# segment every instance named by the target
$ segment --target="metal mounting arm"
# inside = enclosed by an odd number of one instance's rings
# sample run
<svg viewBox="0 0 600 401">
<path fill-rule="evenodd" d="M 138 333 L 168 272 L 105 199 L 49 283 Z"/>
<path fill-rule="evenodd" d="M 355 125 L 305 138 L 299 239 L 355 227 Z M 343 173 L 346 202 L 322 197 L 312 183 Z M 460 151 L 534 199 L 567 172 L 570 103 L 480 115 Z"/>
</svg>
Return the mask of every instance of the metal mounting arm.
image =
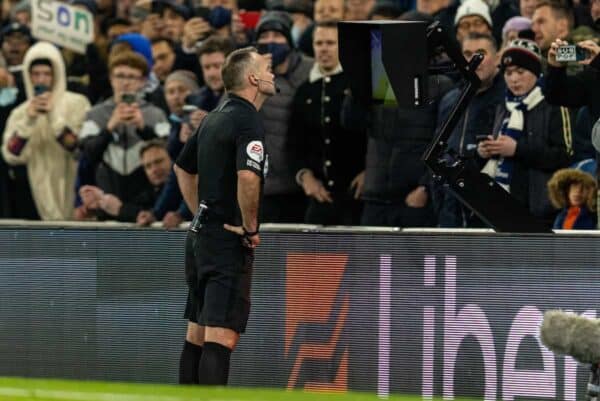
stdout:
<svg viewBox="0 0 600 401">
<path fill-rule="evenodd" d="M 450 38 L 445 30 L 437 21 L 427 28 L 427 40 L 428 48 L 432 51 L 439 48 L 443 48 L 463 77 L 466 82 L 457 102 L 453 107 L 448 117 L 442 124 L 440 129 L 421 158 L 431 170 L 437 180 L 445 181 L 457 198 L 475 213 L 487 224 L 499 232 L 552 232 L 544 222 L 530 214 L 529 210 L 523 206 L 489 176 L 480 172 L 475 166 L 448 149 L 448 140 L 462 115 L 482 83 L 474 72 L 483 59 L 482 54 L 476 54 L 470 62 L 466 61 L 456 43 Z"/>
</svg>

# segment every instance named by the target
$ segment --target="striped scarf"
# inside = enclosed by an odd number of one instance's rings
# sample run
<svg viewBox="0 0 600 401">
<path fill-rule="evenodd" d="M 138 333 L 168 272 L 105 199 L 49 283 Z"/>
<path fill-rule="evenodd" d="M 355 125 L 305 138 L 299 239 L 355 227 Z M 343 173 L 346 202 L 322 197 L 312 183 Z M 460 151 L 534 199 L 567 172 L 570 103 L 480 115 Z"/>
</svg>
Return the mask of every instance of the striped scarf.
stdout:
<svg viewBox="0 0 600 401">
<path fill-rule="evenodd" d="M 511 92 L 507 91 L 505 105 L 510 114 L 503 121 L 499 134 L 509 136 L 517 141 L 522 137 L 525 123 L 525 111 L 531 110 L 545 99 L 540 86 L 537 84 L 527 95 L 518 97 L 514 96 Z M 489 162 L 495 162 L 496 166 L 495 170 L 492 176 L 507 192 L 510 192 L 510 184 L 512 177 L 514 165 L 514 161 L 513 157 L 506 157 L 497 156 Z"/>
</svg>

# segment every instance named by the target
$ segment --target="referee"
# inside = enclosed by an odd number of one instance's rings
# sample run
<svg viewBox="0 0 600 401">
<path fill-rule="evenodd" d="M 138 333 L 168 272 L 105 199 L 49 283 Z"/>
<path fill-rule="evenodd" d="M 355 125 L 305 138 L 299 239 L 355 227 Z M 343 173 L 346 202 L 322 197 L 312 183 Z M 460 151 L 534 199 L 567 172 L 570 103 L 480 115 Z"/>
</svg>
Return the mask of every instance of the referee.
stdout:
<svg viewBox="0 0 600 401">
<path fill-rule="evenodd" d="M 264 130 L 258 111 L 265 100 L 276 92 L 270 58 L 258 54 L 255 48 L 249 47 L 233 51 L 223 64 L 222 75 L 228 98 L 204 119 L 197 133 L 187 142 L 174 167 L 183 196 L 190 210 L 198 210 L 186 239 L 185 273 L 189 290 L 185 316 L 189 320 L 186 339 L 180 362 L 180 384 L 227 385 L 230 356 L 246 326 L 250 307 L 250 290 L 254 249 L 260 244 L 258 214 L 266 156 L 264 145 Z"/>
</svg>

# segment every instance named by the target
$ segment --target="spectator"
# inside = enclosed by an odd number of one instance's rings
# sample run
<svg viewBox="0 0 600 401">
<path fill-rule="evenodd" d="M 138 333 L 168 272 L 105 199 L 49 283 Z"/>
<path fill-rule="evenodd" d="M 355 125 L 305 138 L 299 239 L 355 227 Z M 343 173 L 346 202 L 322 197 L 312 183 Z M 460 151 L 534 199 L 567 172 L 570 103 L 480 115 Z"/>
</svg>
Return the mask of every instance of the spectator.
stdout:
<svg viewBox="0 0 600 401">
<path fill-rule="evenodd" d="M 299 41 L 298 48 L 306 55 L 310 57 L 314 57 L 313 46 L 313 32 L 315 28 L 315 23 L 333 21 L 341 21 L 344 17 L 344 0 L 318 0 L 315 2 L 313 15 L 314 23 L 304 31 Z"/>
<path fill-rule="evenodd" d="M 314 8 L 314 22 L 337 21 L 341 21 L 344 17 L 344 0 L 316 0 Z"/>
<path fill-rule="evenodd" d="M 490 135 L 486 140 L 479 142 L 477 150 L 481 157 L 488 160 L 483 171 L 493 178 L 518 201 L 528 209 L 532 215 L 544 219 L 551 228 L 554 214 L 547 192 L 547 182 L 555 170 L 568 165 L 572 151 L 569 114 L 566 109 L 553 107 L 546 102 L 538 81 L 542 70 L 540 49 L 532 40 L 518 39 L 511 43 L 502 55 L 501 66 L 508 89 L 504 106 L 499 106 L 494 127 L 494 136 Z"/>
<path fill-rule="evenodd" d="M 5 163 L 4 158 L 0 151 L 0 218 L 9 218 L 38 220 L 39 219 L 33 199 L 27 173 L 27 169 L 25 165 L 18 165 L 12 166 Z M 25 91 L 22 80 L 17 81 L 14 75 L 4 68 L 0 68 L 0 133 L 4 132 L 5 125 L 12 110 L 26 100 Z"/>
<path fill-rule="evenodd" d="M 458 9 L 455 18 L 456 38 L 460 43 L 470 33 L 492 34 L 492 20 L 490 14 L 488 5 L 482 0 L 465 0 Z"/>
<path fill-rule="evenodd" d="M 132 24 L 129 20 L 120 18 L 116 18 L 112 19 L 106 19 L 102 27 L 102 31 L 106 36 L 109 43 L 111 43 L 119 36 L 133 32 L 133 28 Z"/>
<path fill-rule="evenodd" d="M 4 27 L 0 32 L 0 38 L 2 46 L 2 56 L 4 60 L 4 65 L 8 67 L 17 67 L 22 65 L 25 54 L 28 50 L 33 42 L 33 38 L 28 27 L 17 22 L 13 22 Z"/>
<path fill-rule="evenodd" d="M 376 2 L 375 0 L 345 0 L 345 5 L 344 20 L 368 20 L 371 12 Z"/>
<path fill-rule="evenodd" d="M 175 44 L 170 39 L 164 38 L 157 38 L 152 41 L 152 56 L 154 63 L 152 70 L 161 83 L 163 83 L 167 77 L 174 69 L 176 57 Z"/>
<path fill-rule="evenodd" d="M 42 220 L 67 220 L 73 217 L 74 194 L 73 190 L 76 172 L 75 152 L 77 148 L 77 134 L 90 106 L 88 101 L 83 96 L 66 91 L 65 67 L 59 51 L 51 43 L 41 42 L 28 49 L 24 62 L 24 81 L 28 100 L 12 111 L 4 131 L 2 152 L 6 161 L 11 164 L 27 164 L 28 175 L 37 212 Z"/>
<path fill-rule="evenodd" d="M 306 29 L 311 26 L 313 22 L 312 19 L 314 13 L 313 8 L 313 2 L 310 0 L 285 0 L 285 11 L 289 12 L 293 21 L 291 32 L 292 40 L 293 38 L 294 47 L 299 48 L 301 38 Z"/>
<path fill-rule="evenodd" d="M 369 20 L 394 20 L 400 17 L 406 10 L 403 9 L 394 2 L 387 0 L 376 3 L 371 12 L 369 16 Z"/>
<path fill-rule="evenodd" d="M 139 33 L 151 41 L 156 38 L 164 36 L 165 24 L 161 14 L 157 7 L 153 7 L 154 0 L 138 0 L 135 5 L 132 11 L 132 21 L 136 27 L 134 31 Z"/>
<path fill-rule="evenodd" d="M 337 25 L 333 22 L 317 24 L 314 34 L 314 51 L 317 59 L 310 73 L 309 80 L 298 88 L 292 106 L 292 114 L 290 122 L 290 146 L 295 155 L 293 159 L 296 163 L 296 180 L 309 198 L 309 204 L 304 219 L 305 224 L 356 225 L 360 223 L 361 204 L 359 200 L 364 182 L 364 163 L 366 151 L 366 136 L 364 130 L 349 130 L 341 127 L 340 114 L 343 100 L 349 92 L 349 78 L 343 73 L 338 54 L 338 34 Z"/>
<path fill-rule="evenodd" d="M 289 167 L 292 156 L 288 147 L 289 129 L 289 120 L 293 98 L 298 87 L 308 78 L 309 72 L 312 67 L 312 59 L 306 58 L 292 48 L 293 42 L 291 36 L 291 18 L 284 12 L 273 11 L 267 13 L 260 19 L 256 32 L 258 47 L 271 55 L 272 68 L 275 74 L 275 84 L 280 90 L 279 94 L 266 100 L 260 112 L 264 119 L 266 148 L 269 149 L 269 172 L 265 180 L 264 193 L 261 212 L 261 221 L 268 222 L 287 222 L 292 223 L 303 221 L 306 205 L 306 199 L 295 181 L 295 175 Z"/>
<path fill-rule="evenodd" d="M 14 21 L 26 26 L 30 27 L 31 23 L 31 4 L 30 0 L 21 0 L 11 8 L 10 17 L 11 21 Z"/>
<path fill-rule="evenodd" d="M 555 217 L 553 229 L 585 229 L 589 230 L 596 229 L 597 224 L 595 215 L 597 186 L 596 181 L 593 176 L 575 169 L 563 169 L 556 171 L 548 183 L 548 193 L 553 206 L 562 211 Z"/>
<path fill-rule="evenodd" d="M 527 18 L 531 20 L 535 11 L 538 0 L 520 0 L 519 3 L 520 16 Z"/>
<path fill-rule="evenodd" d="M 170 126 L 165 116 L 161 110 L 145 101 L 140 95 L 149 71 L 147 62 L 141 55 L 128 51 L 111 57 L 109 68 L 113 97 L 95 106 L 88 114 L 80 134 L 83 153 L 93 166 L 97 166 L 95 175 L 97 186 L 105 192 L 114 195 L 124 202 L 129 202 L 134 199 L 149 186 L 141 165 L 139 152 L 145 141 L 155 138 L 165 138 L 169 135 Z"/>
<path fill-rule="evenodd" d="M 519 32 L 531 29 L 531 20 L 525 17 L 516 16 L 508 20 L 505 24 L 502 30 L 502 44 L 501 49 L 503 49 L 514 40 L 519 38 Z"/>
<path fill-rule="evenodd" d="M 539 47 L 544 57 L 546 56 L 551 44 L 556 38 L 565 39 L 568 37 L 571 28 L 573 24 L 573 18 L 572 11 L 567 7 L 556 1 L 543 0 L 538 2 L 532 18 L 532 29 L 535 35 L 535 41 Z"/>
<path fill-rule="evenodd" d="M 175 43 L 180 43 L 183 36 L 183 29 L 186 22 L 190 17 L 190 11 L 184 5 L 178 4 L 172 0 L 164 0 L 158 3 L 163 5 L 161 16 L 164 22 L 164 31 L 163 33 L 164 37 L 168 38 Z"/>
<path fill-rule="evenodd" d="M 489 34 L 472 33 L 462 41 L 462 51 L 465 59 L 469 60 L 477 53 L 483 54 L 484 58 L 475 72 L 481 81 L 481 86 L 463 114 L 448 141 L 448 147 L 456 156 L 466 159 L 472 159 L 476 156 L 477 140 L 480 135 L 493 132 L 494 116 L 497 106 L 503 102 L 506 88 L 502 76 L 498 73 L 499 55 L 495 39 Z M 456 199 L 452 193 L 444 188 L 439 192 L 436 187 L 435 195 L 442 197 L 441 204 L 437 204 L 435 208 L 440 208 L 438 220 L 440 227 L 467 227 L 481 224 L 468 208 L 463 207 L 462 203 Z M 438 115 L 438 123 L 445 121 L 453 107 L 458 101 L 462 88 L 455 88 L 447 93 L 441 100 Z"/>
<path fill-rule="evenodd" d="M 199 63 L 201 67 L 203 79 L 206 84 L 195 97 L 194 102 L 199 108 L 205 111 L 212 111 L 222 99 L 224 92 L 223 82 L 221 74 L 221 68 L 227 56 L 233 49 L 231 41 L 222 38 L 214 37 L 204 42 L 198 50 Z"/>
<path fill-rule="evenodd" d="M 590 118 L 592 124 L 600 120 L 600 47 L 592 41 L 586 41 L 577 43 L 588 51 L 589 57 L 581 63 L 588 66 L 584 70 L 572 76 L 567 76 L 566 63 L 561 63 L 556 61 L 556 51 L 559 46 L 567 44 L 564 40 L 557 39 L 551 45 L 548 55 L 548 73 L 546 81 L 545 92 L 549 103 L 569 107 L 578 107 L 587 106 Z M 600 151 L 600 137 L 596 136 L 592 134 L 592 142 L 597 152 Z M 596 159 L 600 160 L 600 155 L 596 153 Z M 600 134 L 597 129 L 592 132 Z"/>
<path fill-rule="evenodd" d="M 151 184 L 128 202 L 123 201 L 113 194 L 104 192 L 103 190 L 97 187 L 88 185 L 81 187 L 80 192 L 84 207 L 89 211 L 100 211 L 107 216 L 103 217 L 124 222 L 135 222 L 141 212 L 146 209 L 152 208 L 166 181 L 172 166 L 172 162 L 168 154 L 164 141 L 155 139 L 143 144 L 139 152 L 141 163 L 148 181 Z"/>
</svg>

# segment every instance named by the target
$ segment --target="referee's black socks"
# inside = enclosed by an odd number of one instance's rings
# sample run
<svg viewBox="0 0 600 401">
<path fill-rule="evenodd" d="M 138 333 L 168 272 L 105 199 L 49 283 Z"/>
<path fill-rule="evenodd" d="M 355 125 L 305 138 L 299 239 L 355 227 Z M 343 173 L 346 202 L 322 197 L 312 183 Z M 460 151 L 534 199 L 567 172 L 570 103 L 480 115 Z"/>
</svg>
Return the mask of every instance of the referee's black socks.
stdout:
<svg viewBox="0 0 600 401">
<path fill-rule="evenodd" d="M 179 384 L 199 384 L 199 369 L 200 361 L 203 351 L 203 347 L 187 341 L 186 340 L 181 355 L 179 373 Z"/>
<path fill-rule="evenodd" d="M 199 384 L 204 385 L 226 385 L 228 381 L 229 370 L 231 350 L 223 345 L 213 342 L 205 342 L 204 345 L 199 367 Z"/>
</svg>

